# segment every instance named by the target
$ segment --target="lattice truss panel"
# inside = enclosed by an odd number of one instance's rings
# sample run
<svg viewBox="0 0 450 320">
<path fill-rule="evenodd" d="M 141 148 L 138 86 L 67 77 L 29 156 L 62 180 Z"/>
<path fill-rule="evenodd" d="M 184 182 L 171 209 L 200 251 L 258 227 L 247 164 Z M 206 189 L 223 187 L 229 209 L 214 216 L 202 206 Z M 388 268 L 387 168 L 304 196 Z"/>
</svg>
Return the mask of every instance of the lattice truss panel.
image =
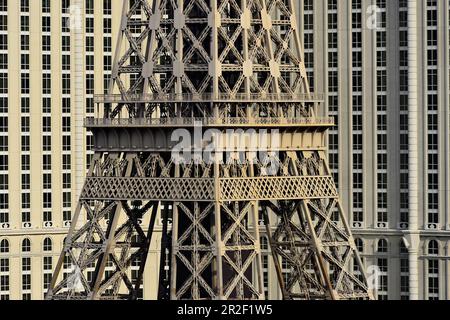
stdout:
<svg viewBox="0 0 450 320">
<path fill-rule="evenodd" d="M 114 107 L 110 104 L 106 105 L 105 116 L 115 118 L 125 106 L 131 117 L 144 117 L 145 105 L 133 103 L 136 97 L 152 94 L 163 97 L 169 94 L 188 94 L 200 97 L 206 95 L 210 100 L 224 95 L 231 98 L 243 93 L 256 98 L 271 94 L 282 94 L 292 96 L 299 92 L 309 94 L 309 90 L 297 26 L 293 0 L 137 0 L 130 6 L 129 1 L 125 0 L 121 29 L 121 36 L 118 43 L 109 93 L 120 93 L 123 101 Z"/>
<path fill-rule="evenodd" d="M 247 222 L 255 219 L 255 209 L 252 203 L 246 203 L 236 202 L 223 204 L 194 202 L 176 204 L 177 216 L 173 240 L 172 291 L 171 299 L 262 299 L 262 284 L 261 279 L 253 279 L 252 269 L 261 264 L 261 260 L 258 239 L 258 230 L 248 230 Z M 220 224 L 220 228 L 216 227 Z"/>
</svg>

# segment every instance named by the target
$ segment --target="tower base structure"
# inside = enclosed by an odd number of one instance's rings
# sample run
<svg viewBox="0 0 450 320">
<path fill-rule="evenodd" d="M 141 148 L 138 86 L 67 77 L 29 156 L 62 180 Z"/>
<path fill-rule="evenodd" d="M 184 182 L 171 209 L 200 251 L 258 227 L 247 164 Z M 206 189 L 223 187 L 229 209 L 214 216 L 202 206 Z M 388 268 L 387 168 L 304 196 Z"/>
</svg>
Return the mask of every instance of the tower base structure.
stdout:
<svg viewBox="0 0 450 320">
<path fill-rule="evenodd" d="M 177 163 L 172 153 L 136 151 L 118 152 L 97 151 L 85 183 L 69 234 L 47 297 L 53 299 L 136 299 L 140 289 L 150 244 L 154 235 L 156 218 L 161 215 L 163 224 L 161 255 L 170 252 L 169 278 L 161 270 L 158 297 L 174 299 L 265 299 L 261 259 L 261 236 L 268 239 L 283 299 L 361 299 L 369 297 L 361 262 L 339 200 L 323 148 L 305 150 L 268 152 L 262 162 L 253 151 L 217 152 L 213 162 L 203 162 L 194 159 L 187 163 Z M 57 285 L 55 281 L 64 264 L 73 271 Z M 131 277 L 130 266 L 139 264 L 139 271 Z"/>
</svg>

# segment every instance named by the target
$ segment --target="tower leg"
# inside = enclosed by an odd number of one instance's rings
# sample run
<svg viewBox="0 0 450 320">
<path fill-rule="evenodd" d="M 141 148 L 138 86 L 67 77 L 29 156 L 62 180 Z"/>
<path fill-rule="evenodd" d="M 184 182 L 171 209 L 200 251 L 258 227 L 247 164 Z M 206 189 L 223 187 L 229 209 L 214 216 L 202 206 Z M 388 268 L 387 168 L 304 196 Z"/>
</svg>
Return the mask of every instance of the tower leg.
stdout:
<svg viewBox="0 0 450 320">
<path fill-rule="evenodd" d="M 282 293 L 285 299 L 365 299 L 370 298 L 366 280 L 361 281 L 350 272 L 352 259 L 359 257 L 345 216 L 336 193 L 330 193 L 328 188 L 322 188 L 313 196 L 291 201 L 264 201 L 266 227 Z M 280 171 L 288 172 L 295 176 L 305 176 L 320 179 L 331 175 L 323 152 L 309 152 L 295 153 L 289 152 L 285 154 L 285 161 Z M 278 218 L 278 225 L 270 225 L 267 211 L 268 207 Z M 359 265 L 360 271 L 364 267 Z"/>
<path fill-rule="evenodd" d="M 116 197 L 110 197 L 111 193 L 118 190 L 124 192 L 124 186 L 111 184 L 111 179 L 119 178 L 126 179 L 133 177 L 144 177 L 147 173 L 143 170 L 140 156 L 135 153 L 100 153 L 95 155 L 66 240 L 63 251 L 58 261 L 46 299 L 97 299 L 136 298 L 142 279 L 149 247 L 153 233 L 154 223 L 158 207 L 158 201 L 149 201 L 141 198 L 124 200 Z M 135 280 L 130 277 L 130 268 L 136 259 L 140 263 L 138 275 Z M 149 228 L 146 234 L 140 225 L 140 221 L 146 219 L 149 211 Z M 89 188 L 99 191 L 99 195 L 92 197 L 87 193 Z M 62 269 L 64 273 L 64 279 L 60 280 Z M 86 214 L 86 220 L 82 219 L 82 214 Z"/>
</svg>

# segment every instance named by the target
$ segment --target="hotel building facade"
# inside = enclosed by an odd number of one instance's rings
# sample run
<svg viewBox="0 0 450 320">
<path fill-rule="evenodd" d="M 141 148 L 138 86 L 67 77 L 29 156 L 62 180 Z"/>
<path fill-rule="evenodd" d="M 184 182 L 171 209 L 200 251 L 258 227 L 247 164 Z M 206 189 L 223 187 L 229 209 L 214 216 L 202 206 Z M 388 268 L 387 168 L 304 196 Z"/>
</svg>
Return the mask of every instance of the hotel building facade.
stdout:
<svg viewBox="0 0 450 320">
<path fill-rule="evenodd" d="M 299 7 L 304 36 L 305 56 L 313 91 L 326 93 L 325 110 L 335 118 L 336 128 L 329 132 L 329 157 L 346 211 L 369 276 L 378 268 L 378 299 L 450 299 L 450 209 L 449 184 L 450 180 L 449 93 L 450 30 L 449 1 L 427 0 L 302 0 Z"/>
</svg>

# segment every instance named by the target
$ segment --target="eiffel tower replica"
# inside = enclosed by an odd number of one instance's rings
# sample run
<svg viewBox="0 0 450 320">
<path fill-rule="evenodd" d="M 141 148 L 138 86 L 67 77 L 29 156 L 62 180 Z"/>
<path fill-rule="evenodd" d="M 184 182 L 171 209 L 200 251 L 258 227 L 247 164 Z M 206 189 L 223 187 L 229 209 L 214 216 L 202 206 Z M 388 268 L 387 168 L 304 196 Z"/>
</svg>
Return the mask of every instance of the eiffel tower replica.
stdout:
<svg viewBox="0 0 450 320">
<path fill-rule="evenodd" d="M 362 263 L 339 199 L 326 156 L 326 130 L 334 125 L 333 120 L 318 115 L 323 98 L 309 90 L 293 0 L 124 0 L 119 39 L 117 45 L 109 93 L 95 98 L 103 113 L 98 119 L 86 119 L 86 126 L 94 135 L 95 153 L 60 257 L 46 299 L 138 299 L 150 245 L 154 241 L 157 217 L 161 216 L 162 226 L 159 282 L 154 285 L 158 299 L 185 300 L 252 300 L 265 299 L 262 262 L 261 239 L 267 237 L 283 299 L 372 299 Z M 215 143 L 214 161 L 207 161 L 197 155 L 182 161 L 174 156 L 180 132 L 194 136 L 199 132 L 202 139 L 189 138 L 186 146 L 204 148 L 209 140 Z M 244 139 L 244 144 L 230 149 L 231 138 L 225 133 L 232 129 L 256 133 L 278 131 L 277 138 L 268 134 L 265 139 Z"/>
</svg>

